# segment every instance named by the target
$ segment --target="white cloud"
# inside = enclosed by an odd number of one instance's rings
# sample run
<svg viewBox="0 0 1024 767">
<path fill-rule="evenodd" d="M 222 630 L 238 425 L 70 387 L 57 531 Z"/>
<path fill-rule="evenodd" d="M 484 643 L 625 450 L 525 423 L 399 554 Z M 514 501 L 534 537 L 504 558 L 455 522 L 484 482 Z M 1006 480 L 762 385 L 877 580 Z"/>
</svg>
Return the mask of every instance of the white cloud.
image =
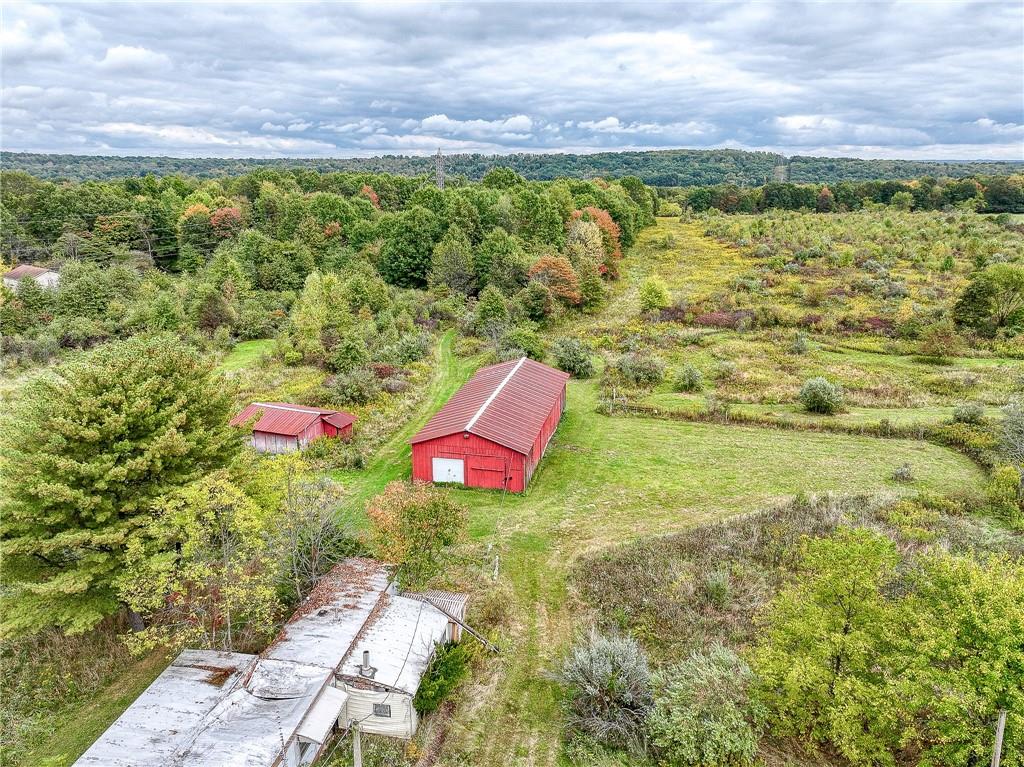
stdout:
<svg viewBox="0 0 1024 767">
<path fill-rule="evenodd" d="M 168 68 L 171 62 L 168 56 L 140 46 L 118 45 L 107 49 L 104 58 L 99 62 L 98 67 L 105 71 L 131 74 Z"/>
<path fill-rule="evenodd" d="M 472 137 L 505 136 L 514 137 L 514 141 L 529 138 L 534 125 L 533 119 L 523 113 L 503 119 L 489 120 L 480 119 L 462 120 L 449 118 L 446 114 L 435 114 L 421 120 L 419 126 L 421 131 L 430 133 Z"/>
<path fill-rule="evenodd" d="M 60 60 L 66 58 L 72 51 L 72 45 L 62 28 L 60 14 L 57 9 L 36 4 L 8 4 L 3 9 L 2 24 L 0 24 L 0 48 L 4 64 Z"/>
<path fill-rule="evenodd" d="M 361 154 L 390 151 L 589 151 L 676 146 L 770 148 L 791 152 L 953 157 L 1024 156 L 1024 79 L 1020 67 L 1024 6 L 1018 3 L 939 3 L 919 5 L 911 15 L 899 2 L 803 4 L 767 0 L 755 5 L 686 4 L 656 5 L 600 4 L 600 13 L 581 13 L 578 6 L 493 4 L 202 4 L 7 3 L 0 18 L 3 70 L 0 141 L 5 149 L 118 153 L 283 154 Z"/>
</svg>

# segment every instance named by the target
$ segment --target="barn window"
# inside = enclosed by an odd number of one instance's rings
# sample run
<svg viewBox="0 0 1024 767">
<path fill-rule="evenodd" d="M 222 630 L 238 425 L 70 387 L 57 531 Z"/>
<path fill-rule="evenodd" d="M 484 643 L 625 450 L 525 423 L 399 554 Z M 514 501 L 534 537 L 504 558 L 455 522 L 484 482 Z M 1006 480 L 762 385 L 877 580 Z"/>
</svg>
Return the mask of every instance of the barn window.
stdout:
<svg viewBox="0 0 1024 767">
<path fill-rule="evenodd" d="M 391 718 L 391 708 L 390 704 L 374 703 L 373 706 L 373 715 L 379 717 L 384 717 Z"/>
</svg>

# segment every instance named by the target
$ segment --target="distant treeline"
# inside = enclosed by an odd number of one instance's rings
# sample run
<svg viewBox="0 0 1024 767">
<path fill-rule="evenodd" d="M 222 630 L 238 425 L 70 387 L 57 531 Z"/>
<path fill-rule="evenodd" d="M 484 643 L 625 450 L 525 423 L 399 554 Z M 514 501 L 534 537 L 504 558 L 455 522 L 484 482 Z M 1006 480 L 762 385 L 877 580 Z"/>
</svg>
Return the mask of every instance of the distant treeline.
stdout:
<svg viewBox="0 0 1024 767">
<path fill-rule="evenodd" d="M 993 213 L 1024 213 L 1024 175 L 980 175 L 963 178 L 936 178 L 928 176 L 910 181 L 873 181 L 857 182 L 843 181 L 833 184 L 813 184 L 773 182 L 756 188 L 744 188 L 734 184 L 723 184 L 685 188 L 659 188 L 660 197 L 697 212 L 703 212 L 713 208 L 726 213 L 756 213 L 771 209 L 810 210 L 825 212 L 857 210 L 869 204 L 891 205 L 907 210 L 939 210 L 966 206 L 980 212 Z"/>
<path fill-rule="evenodd" d="M 911 179 L 927 176 L 956 178 L 1013 174 L 1024 170 L 1024 163 L 1002 162 L 931 162 L 795 156 L 787 159 L 780 154 L 726 149 L 706 150 L 683 149 L 659 151 L 608 152 L 592 154 L 518 154 L 504 155 L 458 154 L 445 157 L 446 173 L 476 181 L 498 166 L 508 167 L 530 180 L 552 180 L 560 177 L 583 178 L 636 176 L 647 184 L 659 186 L 701 186 L 721 184 L 755 187 L 780 178 L 795 182 L 835 184 L 842 181 L 856 182 L 877 179 Z M 319 172 L 388 173 L 413 177 L 434 172 L 434 157 L 393 155 L 365 158 L 249 159 L 91 156 L 2 152 L 0 162 L 5 170 L 22 170 L 45 180 L 107 180 L 126 177 L 184 175 L 202 179 L 238 176 L 260 168 L 280 170 L 310 169 Z"/>
</svg>

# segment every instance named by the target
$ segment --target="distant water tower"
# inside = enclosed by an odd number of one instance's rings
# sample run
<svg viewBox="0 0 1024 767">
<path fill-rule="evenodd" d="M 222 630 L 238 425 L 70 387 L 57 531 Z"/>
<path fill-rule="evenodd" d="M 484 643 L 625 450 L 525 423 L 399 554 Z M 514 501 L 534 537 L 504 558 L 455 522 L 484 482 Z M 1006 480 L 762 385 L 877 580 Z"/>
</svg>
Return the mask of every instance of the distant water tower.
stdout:
<svg viewBox="0 0 1024 767">
<path fill-rule="evenodd" d="M 435 171 L 436 185 L 440 190 L 444 190 L 444 159 L 440 147 L 439 147 L 435 157 Z"/>
</svg>

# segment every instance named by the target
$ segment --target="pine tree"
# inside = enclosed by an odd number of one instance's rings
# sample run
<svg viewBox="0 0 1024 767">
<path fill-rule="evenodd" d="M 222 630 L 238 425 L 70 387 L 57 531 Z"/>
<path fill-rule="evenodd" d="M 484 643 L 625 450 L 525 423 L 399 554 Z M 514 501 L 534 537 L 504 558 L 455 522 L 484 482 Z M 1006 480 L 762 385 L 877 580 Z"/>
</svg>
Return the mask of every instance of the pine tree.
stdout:
<svg viewBox="0 0 1024 767">
<path fill-rule="evenodd" d="M 161 497 L 229 461 L 239 444 L 228 424 L 231 396 L 215 381 L 212 366 L 170 334 L 111 343 L 28 384 L 2 424 L 0 451 L 0 572 L 4 580 L 2 633 L 24 635 L 54 625 L 71 632 L 83 632 L 120 608 L 114 584 L 123 569 L 126 546 L 135 538 L 146 535 L 147 524 Z"/>
</svg>

